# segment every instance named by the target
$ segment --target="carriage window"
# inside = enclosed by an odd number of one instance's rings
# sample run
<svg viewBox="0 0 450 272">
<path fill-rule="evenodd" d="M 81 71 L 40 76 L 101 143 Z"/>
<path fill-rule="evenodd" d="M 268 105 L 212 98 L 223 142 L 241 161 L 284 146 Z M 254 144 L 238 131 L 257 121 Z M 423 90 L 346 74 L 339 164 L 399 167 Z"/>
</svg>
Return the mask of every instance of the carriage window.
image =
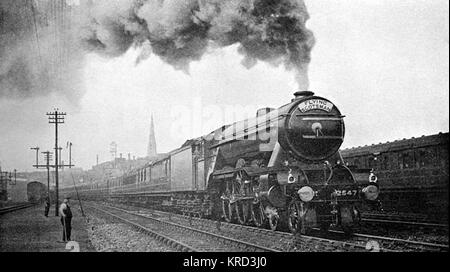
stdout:
<svg viewBox="0 0 450 272">
<path fill-rule="evenodd" d="M 435 164 L 440 166 L 441 167 L 445 167 L 443 168 L 448 170 L 449 160 L 448 147 L 448 143 L 447 146 L 443 145 L 438 149 L 439 151 L 439 157 L 438 159 L 435 155 Z M 434 151 L 434 148 L 433 149 Z"/>
<path fill-rule="evenodd" d="M 415 150 L 416 163 L 416 167 L 419 168 L 423 167 L 427 165 L 426 154 L 425 150 L 421 149 L 419 150 Z"/>
<path fill-rule="evenodd" d="M 433 153 L 434 150 L 429 148 L 424 148 L 416 151 L 416 155 L 417 163 L 418 167 L 427 167 L 433 165 L 434 165 L 434 157 L 435 157 Z"/>
<path fill-rule="evenodd" d="M 368 157 L 363 157 L 363 166 L 364 168 L 368 168 L 369 163 L 368 162 Z"/>
<path fill-rule="evenodd" d="M 389 156 L 387 155 L 383 155 L 382 158 L 382 169 L 387 170 L 390 164 L 389 163 Z"/>
<path fill-rule="evenodd" d="M 404 154 L 398 154 L 398 161 L 399 169 L 403 169 L 405 168 L 404 165 Z"/>
<path fill-rule="evenodd" d="M 153 165 L 151 171 L 152 171 L 151 178 L 152 179 L 152 183 L 156 183 L 167 182 L 168 172 L 168 160 L 166 160 L 157 163 Z"/>
<path fill-rule="evenodd" d="M 403 168 L 407 169 L 412 168 L 414 168 L 414 160 L 413 153 L 411 152 L 406 152 L 402 154 L 401 153 L 402 159 L 402 164 Z"/>
<path fill-rule="evenodd" d="M 391 156 L 392 160 L 391 169 L 403 169 L 402 161 L 400 155 L 401 154 L 396 153 L 392 153 Z"/>
</svg>

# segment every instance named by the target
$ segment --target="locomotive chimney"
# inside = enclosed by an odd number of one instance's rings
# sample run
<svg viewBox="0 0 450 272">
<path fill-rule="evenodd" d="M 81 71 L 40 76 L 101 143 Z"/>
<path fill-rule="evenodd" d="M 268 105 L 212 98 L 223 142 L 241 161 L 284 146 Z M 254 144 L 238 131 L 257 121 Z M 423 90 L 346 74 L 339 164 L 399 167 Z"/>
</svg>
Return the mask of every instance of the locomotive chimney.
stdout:
<svg viewBox="0 0 450 272">
<path fill-rule="evenodd" d="M 292 102 L 299 99 L 310 96 L 313 96 L 314 94 L 314 92 L 308 91 L 298 91 L 294 93 L 294 97 L 296 98 L 292 99 Z"/>
</svg>

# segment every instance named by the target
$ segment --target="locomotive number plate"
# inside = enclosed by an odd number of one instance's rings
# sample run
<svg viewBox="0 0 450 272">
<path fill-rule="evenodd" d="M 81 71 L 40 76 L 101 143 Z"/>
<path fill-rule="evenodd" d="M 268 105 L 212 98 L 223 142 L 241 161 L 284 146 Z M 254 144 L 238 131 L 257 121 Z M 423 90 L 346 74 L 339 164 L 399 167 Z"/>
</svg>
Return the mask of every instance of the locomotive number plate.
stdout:
<svg viewBox="0 0 450 272">
<path fill-rule="evenodd" d="M 333 104 L 327 101 L 320 99 L 312 99 L 304 101 L 298 105 L 299 110 L 303 113 L 311 110 L 318 109 L 330 112 L 333 107 Z"/>
<path fill-rule="evenodd" d="M 356 196 L 357 194 L 357 190 L 335 190 L 336 196 L 340 197 L 345 196 Z"/>
</svg>

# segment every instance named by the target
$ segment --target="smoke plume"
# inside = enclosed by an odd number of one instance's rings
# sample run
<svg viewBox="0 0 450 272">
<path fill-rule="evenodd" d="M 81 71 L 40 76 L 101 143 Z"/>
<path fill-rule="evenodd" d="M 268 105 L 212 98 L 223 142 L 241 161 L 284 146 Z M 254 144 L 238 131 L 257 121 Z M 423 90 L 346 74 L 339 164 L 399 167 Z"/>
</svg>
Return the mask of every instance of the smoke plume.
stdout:
<svg viewBox="0 0 450 272">
<path fill-rule="evenodd" d="M 0 0 L 0 97 L 19 99 L 45 95 L 51 93 L 61 93 L 67 98 L 76 102 L 82 93 L 83 85 L 81 79 L 81 70 L 83 66 L 83 56 L 85 52 L 78 45 L 76 34 L 77 30 L 72 27 L 71 19 L 72 11 L 68 9 L 63 10 L 64 2 L 60 1 L 6 0 Z"/>
<path fill-rule="evenodd" d="M 304 26 L 309 16 L 302 0 L 85 0 L 0 0 L 0 96 L 15 97 L 29 97 L 58 92 L 75 99 L 82 94 L 81 71 L 85 54 L 94 52 L 107 58 L 118 57 L 132 47 L 144 48 L 136 61 L 138 63 L 152 54 L 156 55 L 176 69 L 188 71 L 191 61 L 199 61 L 207 50 L 238 44 L 238 51 L 243 57 L 242 64 L 249 69 L 260 60 L 277 66 L 282 65 L 296 73 L 300 89 L 307 89 L 307 66 L 310 61 L 310 53 L 314 43 L 314 35 Z"/>
</svg>

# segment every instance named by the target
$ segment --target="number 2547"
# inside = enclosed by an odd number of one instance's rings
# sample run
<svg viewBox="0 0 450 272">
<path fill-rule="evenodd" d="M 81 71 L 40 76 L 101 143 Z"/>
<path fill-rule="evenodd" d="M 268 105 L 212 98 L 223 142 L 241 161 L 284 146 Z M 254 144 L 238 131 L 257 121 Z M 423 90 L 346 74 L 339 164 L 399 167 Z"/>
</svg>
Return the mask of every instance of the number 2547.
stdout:
<svg viewBox="0 0 450 272">
<path fill-rule="evenodd" d="M 355 196 L 357 194 L 357 190 L 336 190 L 335 192 L 337 196 Z"/>
</svg>

